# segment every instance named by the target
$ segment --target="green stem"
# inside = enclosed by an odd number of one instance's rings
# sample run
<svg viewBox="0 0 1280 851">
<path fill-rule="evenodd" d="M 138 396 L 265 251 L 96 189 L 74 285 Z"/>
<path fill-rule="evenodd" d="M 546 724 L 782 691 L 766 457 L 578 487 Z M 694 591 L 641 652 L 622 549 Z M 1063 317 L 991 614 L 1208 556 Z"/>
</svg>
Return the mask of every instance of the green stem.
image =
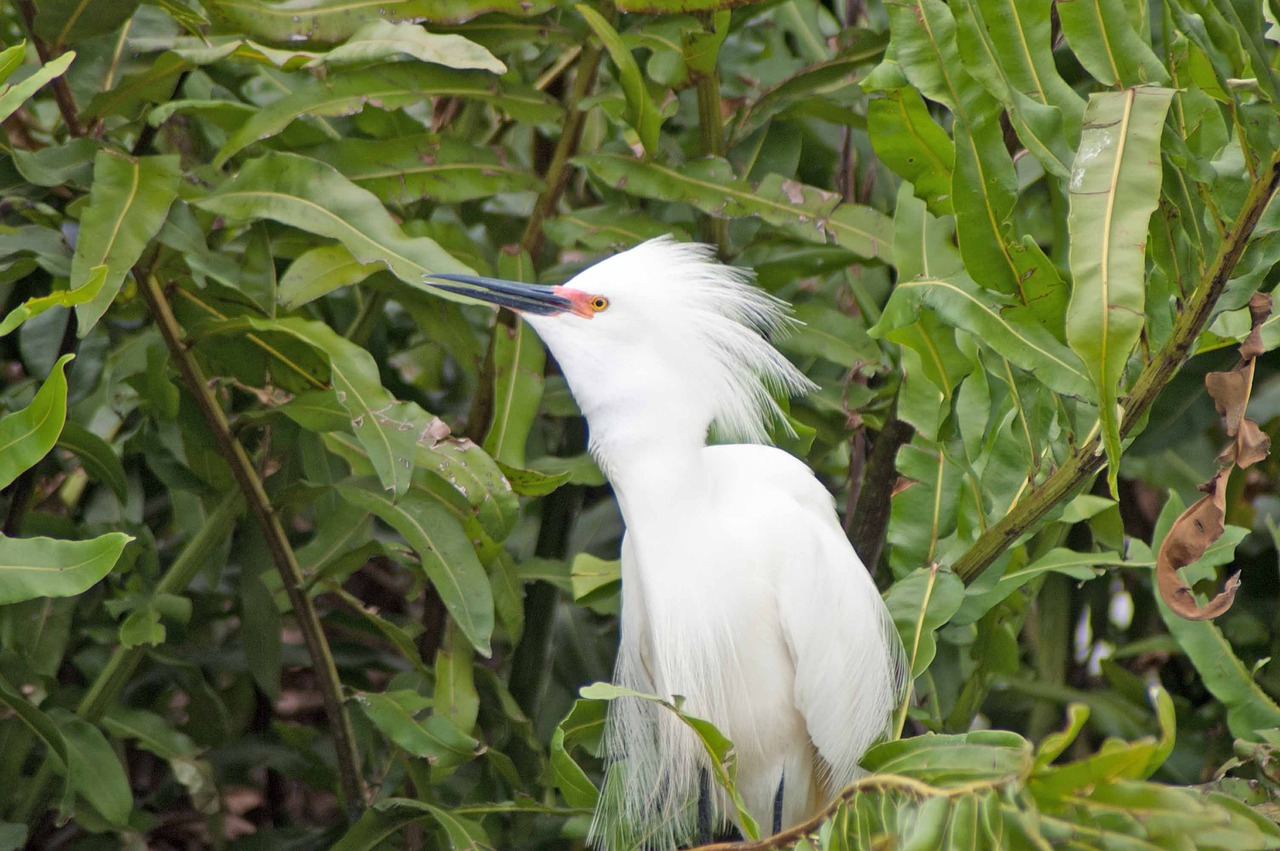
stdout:
<svg viewBox="0 0 1280 851">
<path fill-rule="evenodd" d="M 1136 430 L 1159 394 L 1182 366 L 1198 336 L 1212 317 L 1214 308 L 1246 247 L 1259 220 L 1280 184 L 1280 152 L 1277 152 L 1252 187 L 1237 218 L 1227 233 L 1212 264 L 1187 302 L 1183 305 L 1168 343 L 1144 369 L 1124 400 L 1120 431 L 1125 438 Z M 969 585 L 1008 548 L 1039 522 L 1051 509 L 1076 492 L 1088 479 L 1106 464 L 1099 436 L 1095 434 L 1089 438 L 1050 476 L 1021 500 L 997 523 L 987 529 L 953 565 L 954 572 Z"/>
<path fill-rule="evenodd" d="M 717 71 L 698 76 L 696 88 L 699 117 L 699 125 L 702 151 L 705 156 L 723 157 L 725 149 L 720 91 L 720 79 Z M 707 218 L 708 240 L 716 245 L 719 255 L 724 258 L 728 242 L 727 219 L 711 216 Z"/>
<path fill-rule="evenodd" d="M 304 590 L 305 579 L 279 517 L 247 452 L 233 434 L 226 416 L 212 392 L 204 374 L 186 342 L 183 331 L 159 283 L 147 269 L 137 269 L 139 289 L 182 377 L 188 391 L 196 401 L 217 442 L 219 451 L 228 465 L 261 529 L 271 557 L 278 571 L 306 646 L 321 695 L 330 732 L 333 737 L 345 807 L 353 819 L 367 802 L 353 731 L 343 703 L 341 685 L 336 666 L 311 598 Z"/>
<path fill-rule="evenodd" d="M 244 500 L 238 490 L 226 494 L 154 588 L 153 595 L 182 593 L 200 569 L 233 532 L 238 518 L 244 507 Z M 95 724 L 117 700 L 146 652 L 146 646 L 125 647 L 119 644 L 113 651 L 107 662 L 77 706 L 76 715 Z M 18 821 L 28 821 L 32 813 L 41 812 L 53 774 L 53 763 L 46 757 L 28 785 L 29 792 L 16 817 Z"/>
</svg>

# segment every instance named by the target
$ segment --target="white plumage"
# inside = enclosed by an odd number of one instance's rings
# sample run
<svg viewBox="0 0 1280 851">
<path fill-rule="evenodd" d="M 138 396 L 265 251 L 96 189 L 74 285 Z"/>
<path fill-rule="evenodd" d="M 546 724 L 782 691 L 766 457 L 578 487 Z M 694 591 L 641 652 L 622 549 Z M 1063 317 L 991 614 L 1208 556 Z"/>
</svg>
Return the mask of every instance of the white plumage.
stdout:
<svg viewBox="0 0 1280 851">
<path fill-rule="evenodd" d="M 901 645 L 877 589 L 842 533 L 832 498 L 802 462 L 763 442 L 780 413 L 773 395 L 801 393 L 813 387 L 765 338 L 787 325 L 786 305 L 752 286 L 748 273 L 716 263 L 708 248 L 662 238 L 606 259 L 552 291 L 505 283 L 506 301 L 479 291 L 465 293 L 526 309 L 526 318 L 549 346 L 588 422 L 591 450 L 614 487 L 627 528 L 622 548 L 622 634 L 616 670 L 616 683 L 641 692 L 685 698 L 684 711 L 711 721 L 735 743 L 739 790 L 749 811 L 765 831 L 772 825 L 776 792 L 785 776 L 781 822 L 787 827 L 808 817 L 859 774 L 857 762 L 869 746 L 887 734 L 906 679 Z M 606 732 L 608 775 L 591 836 L 603 848 L 671 848 L 695 839 L 701 769 L 707 764 L 700 744 L 672 713 L 649 701 L 629 698 L 612 702 Z M 714 824 L 731 823 L 733 809 L 721 791 L 711 801 Z M 711 428 L 719 437 L 751 443 L 707 446 Z M 455 277 L 479 286 L 503 283 Z"/>
</svg>

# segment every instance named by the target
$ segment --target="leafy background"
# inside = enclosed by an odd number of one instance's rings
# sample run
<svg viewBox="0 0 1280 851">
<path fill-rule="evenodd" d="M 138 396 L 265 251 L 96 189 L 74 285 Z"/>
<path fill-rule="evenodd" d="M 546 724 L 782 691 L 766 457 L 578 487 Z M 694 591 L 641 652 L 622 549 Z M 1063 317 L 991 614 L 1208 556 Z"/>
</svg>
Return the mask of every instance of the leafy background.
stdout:
<svg viewBox="0 0 1280 851">
<path fill-rule="evenodd" d="M 427 291 L 423 274 L 451 270 L 557 283 L 606 253 L 664 233 L 707 241 L 795 306 L 804 326 L 778 345 L 823 388 L 789 408 L 798 438 L 782 440 L 831 487 L 853 542 L 881 584 L 911 657 L 915 685 L 897 720 L 905 736 L 868 754 L 869 774 L 813 823 L 767 842 L 770 847 L 1277 847 L 1277 680 L 1276 462 L 1241 460 L 1243 414 L 1272 434 L 1280 411 L 1274 358 L 1235 353 L 1253 328 L 1255 349 L 1274 346 L 1280 324 L 1253 294 L 1274 286 L 1280 214 L 1268 203 L 1280 178 L 1276 7 L 1270 0 L 777 2 L 627 0 L 578 6 L 546 1 L 17 0 L 1 9 L 0 291 L 5 304 L 0 432 L 0 847 L 578 848 L 595 802 L 606 688 L 616 636 L 620 519 L 562 378 L 521 321 Z M 1243 591 L 1217 622 L 1180 618 L 1156 591 L 1184 562 L 1192 611 L 1238 569 Z M 1190 544 L 1178 516 L 1210 479 L 1226 528 Z M 732 746 L 700 727 L 725 783 L 733 779 Z M 1210 372 L 1237 383 L 1219 412 L 1203 387 Z"/>
</svg>

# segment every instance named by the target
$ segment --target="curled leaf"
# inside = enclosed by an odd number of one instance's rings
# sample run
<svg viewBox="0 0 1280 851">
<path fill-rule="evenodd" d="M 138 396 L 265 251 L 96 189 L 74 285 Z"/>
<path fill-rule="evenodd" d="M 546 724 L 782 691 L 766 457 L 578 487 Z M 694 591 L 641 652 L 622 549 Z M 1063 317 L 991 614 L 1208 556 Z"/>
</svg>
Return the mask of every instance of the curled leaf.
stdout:
<svg viewBox="0 0 1280 851">
<path fill-rule="evenodd" d="M 1202 607 L 1196 601 L 1194 593 L 1177 571 L 1197 561 L 1209 546 L 1223 534 L 1224 528 L 1226 483 L 1232 468 L 1228 467 L 1223 469 L 1203 487 L 1207 494 L 1191 506 L 1175 521 L 1159 550 L 1156 567 L 1156 583 L 1161 596 L 1169 607 L 1182 617 L 1191 620 L 1205 620 L 1214 618 L 1224 613 L 1231 607 L 1240 583 L 1238 574 L 1229 578 L 1223 591 Z"/>
<path fill-rule="evenodd" d="M 1235 437 L 1239 430 L 1247 404 L 1252 382 L 1252 361 L 1243 361 L 1229 372 L 1211 372 L 1206 375 L 1205 384 L 1219 414 L 1223 418 L 1224 428 L 1228 436 Z"/>
<path fill-rule="evenodd" d="M 1242 359 L 1246 360 L 1257 357 L 1265 352 L 1265 348 L 1261 335 L 1261 326 L 1270 315 L 1272 304 L 1272 299 L 1269 293 L 1255 292 L 1251 297 L 1248 304 L 1251 316 L 1252 324 L 1251 331 L 1239 350 Z"/>
</svg>

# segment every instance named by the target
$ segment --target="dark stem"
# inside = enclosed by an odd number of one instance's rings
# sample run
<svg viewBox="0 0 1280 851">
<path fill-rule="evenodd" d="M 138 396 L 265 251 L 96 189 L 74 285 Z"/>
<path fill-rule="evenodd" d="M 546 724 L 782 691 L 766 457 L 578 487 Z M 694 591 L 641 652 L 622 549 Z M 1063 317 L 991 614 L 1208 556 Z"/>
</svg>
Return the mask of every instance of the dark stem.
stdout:
<svg viewBox="0 0 1280 851">
<path fill-rule="evenodd" d="M 51 85 L 57 105 L 70 134 L 74 137 L 84 136 L 85 130 L 79 119 L 79 111 L 64 74 L 52 80 Z M 46 64 L 53 59 L 49 46 L 36 34 L 34 23 L 36 12 L 33 0 L 16 0 L 16 6 L 23 20 L 32 42 L 42 63 Z"/>
<path fill-rule="evenodd" d="M 214 395 L 202 370 L 189 348 L 182 329 L 159 283 L 147 268 L 136 268 L 135 273 L 140 291 L 182 377 L 184 385 L 196 402 L 217 442 L 219 453 L 223 456 L 261 529 L 271 557 L 279 573 L 306 646 L 321 694 L 330 733 L 333 737 L 344 801 L 349 817 L 354 818 L 367 802 L 353 731 L 343 703 L 341 685 L 336 666 L 311 598 L 304 590 L 305 579 L 279 517 L 246 450 L 233 434 L 226 416 Z"/>
<path fill-rule="evenodd" d="M 545 188 L 536 201 L 519 245 L 533 257 L 537 257 L 544 243 L 543 225 L 554 213 L 568 181 L 570 172 L 570 160 L 576 152 L 587 114 L 578 105 L 588 96 L 595 82 L 601 57 L 601 48 L 589 43 L 582 51 L 577 62 L 574 79 L 565 100 L 566 115 L 565 124 L 545 175 Z"/>
<path fill-rule="evenodd" d="M 855 550 L 869 571 L 874 575 L 882 552 L 891 514 L 891 499 L 897 476 L 895 463 L 899 448 L 910 440 L 914 432 L 914 428 L 896 417 L 896 395 L 886 418 L 885 425 L 877 435 L 865 465 L 861 494 L 855 509 L 851 540 Z"/>
</svg>

